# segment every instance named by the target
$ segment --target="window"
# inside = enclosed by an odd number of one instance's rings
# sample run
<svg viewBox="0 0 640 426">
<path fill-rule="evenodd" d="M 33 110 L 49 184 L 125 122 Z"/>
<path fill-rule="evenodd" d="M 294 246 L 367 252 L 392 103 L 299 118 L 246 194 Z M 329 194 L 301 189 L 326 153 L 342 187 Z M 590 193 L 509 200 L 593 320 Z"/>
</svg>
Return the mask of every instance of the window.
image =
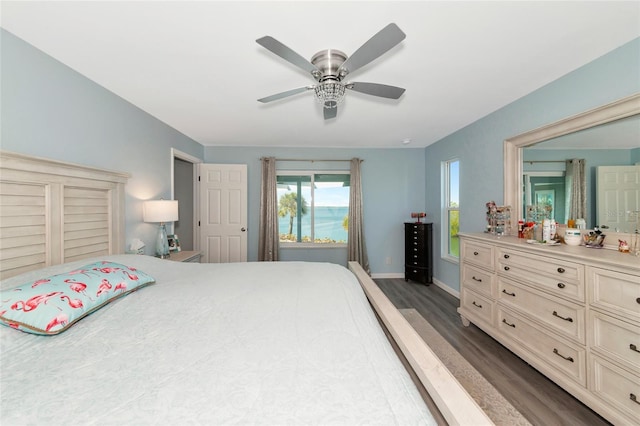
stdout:
<svg viewBox="0 0 640 426">
<path fill-rule="evenodd" d="M 280 243 L 289 244 L 347 244 L 350 179 L 350 174 L 343 172 L 287 172 L 279 171 L 277 178 L 277 189 Z"/>
<path fill-rule="evenodd" d="M 446 253 L 444 257 L 459 259 L 460 250 L 458 233 L 459 231 L 459 207 L 460 203 L 459 196 L 459 160 L 454 159 L 443 163 L 444 188 L 443 189 L 444 208 L 443 221 L 443 248 L 442 253 Z"/>
</svg>

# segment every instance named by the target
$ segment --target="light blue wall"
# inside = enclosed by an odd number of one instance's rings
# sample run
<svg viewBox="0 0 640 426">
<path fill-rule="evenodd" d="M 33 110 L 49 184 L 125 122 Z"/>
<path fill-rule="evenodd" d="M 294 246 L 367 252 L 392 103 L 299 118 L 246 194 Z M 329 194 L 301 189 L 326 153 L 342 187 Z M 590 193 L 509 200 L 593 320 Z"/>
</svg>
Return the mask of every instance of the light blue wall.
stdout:
<svg viewBox="0 0 640 426">
<path fill-rule="evenodd" d="M 640 148 L 636 148 L 636 149 L 631 150 L 631 164 L 640 164 Z"/>
<path fill-rule="evenodd" d="M 585 169 L 586 181 L 586 206 L 587 210 L 586 221 L 587 227 L 591 228 L 598 225 L 595 221 L 597 208 L 596 199 L 596 179 L 598 166 L 610 166 L 631 165 L 631 150 L 625 150 L 615 149 L 611 150 L 597 149 L 580 149 L 578 155 L 575 150 L 551 150 L 525 149 L 523 159 L 531 161 L 560 160 L 575 158 L 580 158 L 585 160 L 586 165 Z M 564 163 L 540 163 L 531 165 L 527 163 L 524 163 L 523 171 L 566 171 Z"/>
<path fill-rule="evenodd" d="M 137 236 L 147 243 L 147 252 L 152 254 L 152 244 L 157 225 L 142 223 L 141 199 L 171 198 L 171 147 L 203 159 L 203 146 L 136 107 L 4 30 L 0 30 L 1 64 L 1 120 L 0 147 L 5 150 L 130 173 L 131 177 L 126 186 L 126 241 Z"/>
<path fill-rule="evenodd" d="M 471 232 L 483 229 L 485 202 L 492 199 L 501 204 L 503 193 L 502 147 L 504 139 L 520 133 L 640 91 L 640 38 L 464 128 L 425 149 L 302 149 L 210 147 L 206 148 L 5 31 L 0 29 L 1 57 L 1 120 L 0 145 L 2 149 L 132 173 L 132 177 L 127 185 L 126 212 L 126 238 L 140 237 L 149 244 L 154 240 L 155 226 L 141 222 L 141 199 L 170 197 L 170 147 L 175 148 L 211 163 L 243 163 L 249 165 L 249 259 L 257 260 L 257 241 L 260 157 L 325 159 L 359 157 L 363 159 L 363 185 L 365 209 L 365 229 L 372 272 L 376 274 L 400 274 L 403 270 L 403 243 L 402 222 L 409 220 L 410 211 L 426 211 L 435 228 L 435 246 L 439 248 L 441 227 L 440 208 L 441 190 L 440 165 L 442 161 L 457 157 L 461 162 L 461 231 Z M 283 252 L 283 259 L 323 260 L 342 263 L 346 257 L 344 250 L 315 249 Z M 458 265 L 443 261 L 435 254 L 435 278 L 455 289 L 459 288 Z M 280 167 L 308 169 L 309 163 L 300 164 L 284 163 Z M 317 167 L 330 168 L 342 163 L 313 164 Z M 631 154 L 632 161 L 640 161 L 640 149 Z M 393 259 L 390 265 L 384 264 L 387 258 Z"/>
<path fill-rule="evenodd" d="M 503 140 L 521 133 L 616 100 L 640 91 L 640 37 L 516 101 L 496 111 L 426 148 L 425 153 L 426 177 L 426 200 L 440 200 L 440 163 L 451 158 L 460 158 L 460 228 L 462 232 L 477 232 L 483 230 L 485 225 L 485 203 L 490 200 L 503 204 Z M 459 291 L 459 266 L 435 257 L 434 277 Z M 437 215 L 434 220 L 435 242 L 439 247 L 441 230 L 441 216 Z M 532 61 L 532 67 L 542 65 Z"/>
<path fill-rule="evenodd" d="M 205 163 L 227 163 L 248 164 L 248 207 L 249 215 L 248 232 L 249 260 L 257 260 L 258 234 L 258 215 L 261 165 L 260 158 L 266 156 L 273 156 L 280 159 L 349 159 L 356 157 L 364 160 L 361 167 L 365 218 L 364 216 L 366 241 L 372 273 L 377 274 L 399 273 L 403 272 L 404 252 L 403 222 L 410 220 L 410 211 L 425 211 L 425 179 L 423 155 L 423 149 L 318 149 L 205 147 Z M 304 260 L 327 261 L 346 265 L 347 254 L 345 249 L 314 248 L 316 249 L 281 249 L 281 259 L 286 260 Z M 278 170 L 349 170 L 349 162 L 277 162 Z M 391 265 L 384 263 L 387 257 L 391 257 Z"/>
</svg>

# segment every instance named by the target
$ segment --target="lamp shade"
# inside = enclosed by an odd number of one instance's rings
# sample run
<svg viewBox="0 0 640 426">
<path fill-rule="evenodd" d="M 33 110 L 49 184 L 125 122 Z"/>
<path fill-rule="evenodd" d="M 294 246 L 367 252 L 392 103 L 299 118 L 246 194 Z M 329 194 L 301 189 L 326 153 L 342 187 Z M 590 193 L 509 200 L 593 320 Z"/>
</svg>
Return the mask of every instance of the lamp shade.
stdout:
<svg viewBox="0 0 640 426">
<path fill-rule="evenodd" d="M 178 208 L 178 201 L 174 200 L 152 200 L 143 202 L 143 218 L 144 222 L 153 222 L 157 223 L 177 221 L 179 219 Z"/>
</svg>

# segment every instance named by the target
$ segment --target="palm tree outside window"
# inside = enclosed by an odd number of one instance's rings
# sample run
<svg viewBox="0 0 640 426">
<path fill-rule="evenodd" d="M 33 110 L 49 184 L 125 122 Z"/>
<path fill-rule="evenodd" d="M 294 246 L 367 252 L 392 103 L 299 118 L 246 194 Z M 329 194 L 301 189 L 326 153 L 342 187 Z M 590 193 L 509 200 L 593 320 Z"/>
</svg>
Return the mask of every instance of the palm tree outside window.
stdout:
<svg viewBox="0 0 640 426">
<path fill-rule="evenodd" d="M 347 218 L 349 210 L 350 173 L 346 172 L 289 172 L 279 171 L 277 177 L 277 190 L 280 243 L 289 244 L 346 244 L 348 239 L 348 222 Z"/>
</svg>

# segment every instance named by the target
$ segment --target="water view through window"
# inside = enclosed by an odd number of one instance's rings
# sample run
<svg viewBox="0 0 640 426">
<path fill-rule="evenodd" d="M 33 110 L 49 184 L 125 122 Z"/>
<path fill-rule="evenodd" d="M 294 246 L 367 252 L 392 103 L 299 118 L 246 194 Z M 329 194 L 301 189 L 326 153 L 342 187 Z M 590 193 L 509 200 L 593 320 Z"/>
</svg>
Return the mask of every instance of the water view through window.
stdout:
<svg viewBox="0 0 640 426">
<path fill-rule="evenodd" d="M 277 180 L 277 189 L 280 242 L 286 242 L 317 243 L 322 244 L 341 243 L 346 244 L 348 233 L 348 213 L 350 182 L 350 174 L 327 173 L 303 174 L 297 172 L 297 174 L 279 174 Z"/>
</svg>

